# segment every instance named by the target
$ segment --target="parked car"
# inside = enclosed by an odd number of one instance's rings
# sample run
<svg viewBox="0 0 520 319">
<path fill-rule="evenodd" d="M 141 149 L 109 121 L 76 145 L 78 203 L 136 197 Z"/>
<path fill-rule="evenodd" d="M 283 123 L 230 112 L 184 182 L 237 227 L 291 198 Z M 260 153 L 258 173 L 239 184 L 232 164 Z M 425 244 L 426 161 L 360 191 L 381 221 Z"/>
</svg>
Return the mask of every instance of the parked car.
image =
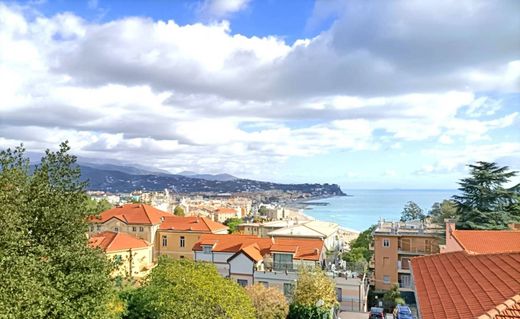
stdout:
<svg viewBox="0 0 520 319">
<path fill-rule="evenodd" d="M 411 311 L 409 307 L 405 305 L 397 305 L 393 311 L 394 319 L 413 319 L 413 316 Z"/>
<path fill-rule="evenodd" d="M 385 318 L 384 309 L 379 307 L 371 307 L 369 315 L 369 319 L 383 319 Z"/>
</svg>

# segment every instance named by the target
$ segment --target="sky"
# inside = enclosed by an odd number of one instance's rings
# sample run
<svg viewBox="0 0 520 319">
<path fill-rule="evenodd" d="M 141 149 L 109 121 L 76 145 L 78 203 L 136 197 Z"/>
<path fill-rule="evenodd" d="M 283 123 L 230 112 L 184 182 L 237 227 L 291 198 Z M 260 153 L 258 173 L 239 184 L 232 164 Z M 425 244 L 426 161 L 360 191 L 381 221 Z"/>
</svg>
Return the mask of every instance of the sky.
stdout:
<svg viewBox="0 0 520 319">
<path fill-rule="evenodd" d="M 68 139 L 73 153 L 84 159 L 123 164 L 137 164 L 177 172 L 188 170 L 203 173 L 229 173 L 239 177 L 280 182 L 336 182 L 346 189 L 367 188 L 454 189 L 459 179 L 467 175 L 467 164 L 480 160 L 494 161 L 520 171 L 520 1 L 419 0 L 415 1 L 289 0 L 95 1 L 0 1 L 0 150 L 22 144 L 30 153 L 57 148 L 60 142 Z"/>
</svg>

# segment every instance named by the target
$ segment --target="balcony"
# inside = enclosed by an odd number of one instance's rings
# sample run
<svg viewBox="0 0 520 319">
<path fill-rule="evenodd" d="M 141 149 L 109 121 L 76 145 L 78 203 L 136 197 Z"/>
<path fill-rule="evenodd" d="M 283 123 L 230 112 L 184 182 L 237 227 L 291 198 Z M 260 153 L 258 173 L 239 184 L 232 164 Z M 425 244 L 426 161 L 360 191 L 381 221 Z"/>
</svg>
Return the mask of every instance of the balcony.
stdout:
<svg viewBox="0 0 520 319">
<path fill-rule="evenodd" d="M 410 264 L 409 260 L 405 259 L 404 260 L 400 260 L 397 262 L 397 266 L 398 272 L 403 273 L 410 273 Z"/>
<path fill-rule="evenodd" d="M 274 262 L 272 268 L 272 270 L 277 271 L 295 271 L 294 266 L 295 265 L 291 262 Z"/>
<path fill-rule="evenodd" d="M 439 253 L 439 249 L 438 248 L 430 247 L 421 247 L 417 248 L 413 247 L 398 247 L 398 254 L 409 255 L 426 255 L 430 254 Z"/>
</svg>

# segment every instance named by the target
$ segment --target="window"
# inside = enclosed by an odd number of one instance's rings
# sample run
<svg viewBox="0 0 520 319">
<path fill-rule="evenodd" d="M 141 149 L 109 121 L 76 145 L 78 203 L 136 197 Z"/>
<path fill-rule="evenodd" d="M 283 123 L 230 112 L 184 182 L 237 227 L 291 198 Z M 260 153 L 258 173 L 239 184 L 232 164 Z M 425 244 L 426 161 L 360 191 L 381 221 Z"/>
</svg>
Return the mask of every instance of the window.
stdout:
<svg viewBox="0 0 520 319">
<path fill-rule="evenodd" d="M 132 227 L 132 231 L 135 232 L 137 231 L 137 228 L 136 227 Z"/>
<path fill-rule="evenodd" d="M 185 247 L 185 238 L 184 236 L 180 236 L 180 247 Z"/>
<path fill-rule="evenodd" d="M 211 252 L 211 246 L 203 246 L 203 253 L 206 254 L 210 254 Z"/>
<path fill-rule="evenodd" d="M 292 297 L 294 288 L 294 284 L 292 283 L 284 283 L 283 288 L 284 296 L 287 297 Z"/>
<path fill-rule="evenodd" d="M 167 246 L 167 236 L 162 236 L 162 245 L 163 247 Z"/>
<path fill-rule="evenodd" d="M 94 226 L 90 226 L 90 231 L 93 232 L 94 230 Z"/>
<path fill-rule="evenodd" d="M 241 279 L 237 279 L 237 282 L 240 286 L 245 287 L 248 285 L 248 280 Z"/>
<path fill-rule="evenodd" d="M 180 259 L 184 259 L 185 258 L 183 254 L 182 256 L 181 254 Z"/>
<path fill-rule="evenodd" d="M 268 288 L 269 287 L 269 283 L 265 281 L 259 281 L 258 283 L 263 285 L 264 287 Z"/>
<path fill-rule="evenodd" d="M 390 247 L 390 243 L 389 239 L 383 239 L 383 247 Z"/>
<path fill-rule="evenodd" d="M 142 227 L 139 227 L 139 232 L 143 232 L 144 231 L 144 227 L 140 226 Z"/>
<path fill-rule="evenodd" d="M 383 277 L 383 280 L 385 284 L 390 284 L 390 277 L 386 275 Z"/>
<path fill-rule="evenodd" d="M 115 227 L 114 230 L 115 232 L 119 232 L 119 228 L 117 227 Z"/>
<path fill-rule="evenodd" d="M 274 253 L 273 264 L 273 269 L 276 270 L 293 270 L 293 259 L 291 254 L 288 254 Z"/>
<path fill-rule="evenodd" d="M 336 288 L 336 293 L 337 301 L 340 302 L 342 301 L 342 288 Z"/>
<path fill-rule="evenodd" d="M 101 226 L 99 224 L 97 227 L 97 231 L 100 231 L 101 230 Z"/>
</svg>

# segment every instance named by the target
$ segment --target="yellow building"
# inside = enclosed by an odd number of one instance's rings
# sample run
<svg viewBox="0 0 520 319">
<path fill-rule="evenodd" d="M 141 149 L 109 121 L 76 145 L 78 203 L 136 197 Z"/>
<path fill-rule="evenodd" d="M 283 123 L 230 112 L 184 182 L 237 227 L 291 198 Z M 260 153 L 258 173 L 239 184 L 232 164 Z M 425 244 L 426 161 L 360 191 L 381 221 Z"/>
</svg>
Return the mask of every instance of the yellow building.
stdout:
<svg viewBox="0 0 520 319">
<path fill-rule="evenodd" d="M 145 241 L 125 233 L 106 231 L 98 233 L 89 237 L 89 245 L 94 248 L 98 248 L 104 251 L 108 258 L 118 263 L 118 267 L 113 274 L 115 276 L 119 275 L 125 277 L 129 276 L 138 278 L 145 276 L 153 266 L 153 260 L 152 245 Z"/>
<path fill-rule="evenodd" d="M 193 253 L 192 249 L 194 245 L 199 239 L 202 234 L 228 234 L 228 227 L 224 225 L 204 217 L 194 217 L 196 216 L 185 217 L 171 216 L 164 219 L 158 230 L 155 245 L 158 255 L 167 255 L 177 259 L 193 259 Z"/>
<path fill-rule="evenodd" d="M 438 225 L 420 221 L 398 222 L 390 222 L 380 221 L 373 233 L 373 244 L 371 248 L 374 252 L 373 260 L 369 264 L 373 271 L 372 283 L 376 291 L 383 291 L 388 290 L 394 285 L 398 285 L 401 293 L 413 293 L 411 278 L 410 261 L 412 257 L 425 255 L 439 253 L 439 241 L 442 235 L 443 228 Z"/>
</svg>

